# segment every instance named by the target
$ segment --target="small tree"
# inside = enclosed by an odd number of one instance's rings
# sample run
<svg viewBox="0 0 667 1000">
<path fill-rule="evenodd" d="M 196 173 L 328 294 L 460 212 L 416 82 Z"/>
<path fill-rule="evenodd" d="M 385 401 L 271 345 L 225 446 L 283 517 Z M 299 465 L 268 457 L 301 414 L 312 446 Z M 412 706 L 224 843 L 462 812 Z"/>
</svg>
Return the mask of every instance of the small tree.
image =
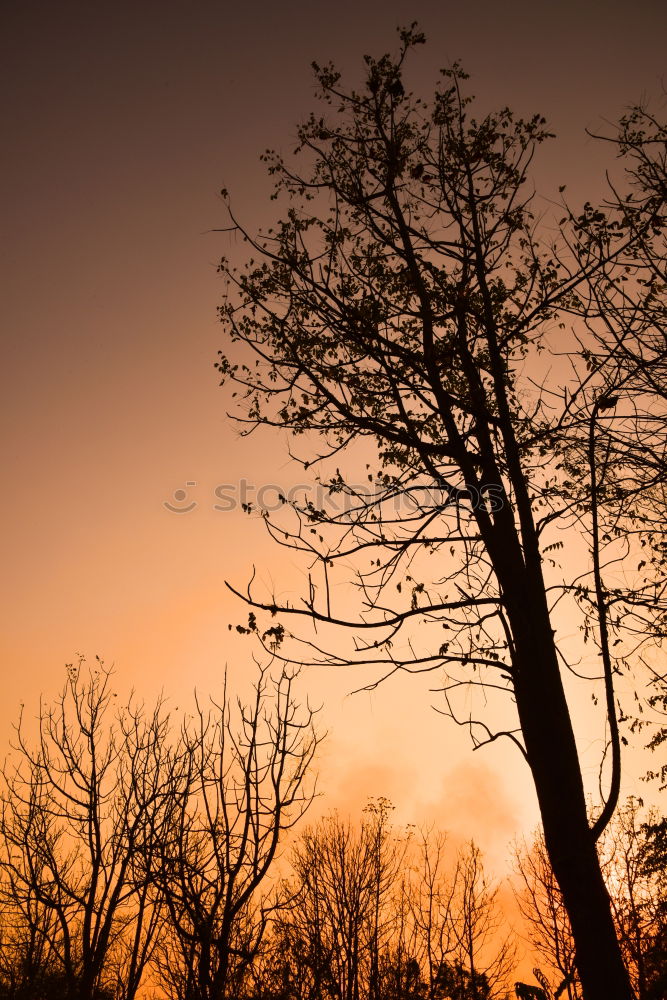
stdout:
<svg viewBox="0 0 667 1000">
<path fill-rule="evenodd" d="M 454 950 L 454 967 L 466 974 L 471 1000 L 486 1000 L 504 995 L 504 988 L 516 962 L 516 952 L 509 934 L 501 932 L 501 916 L 497 900 L 498 888 L 490 885 L 484 870 L 481 852 L 472 841 L 465 849 L 459 852 L 454 878 L 455 893 L 451 916 L 455 941 Z"/>
<path fill-rule="evenodd" d="M 612 906 L 620 940 L 638 1000 L 648 1000 L 655 995 L 654 977 L 649 956 L 665 925 L 665 899 L 664 870 L 655 867 L 650 861 L 655 843 L 654 832 L 660 828 L 657 813 L 644 811 L 641 802 L 630 797 L 619 810 L 606 831 L 602 847 L 603 870 L 611 891 Z"/>
<path fill-rule="evenodd" d="M 667 819 L 663 818 L 643 825 L 644 847 L 642 854 L 642 872 L 652 880 L 652 900 L 655 917 L 652 923 L 650 936 L 644 951 L 644 972 L 646 980 L 646 1000 L 659 1000 L 667 994 Z"/>
<path fill-rule="evenodd" d="M 357 1000 L 361 996 L 370 998 L 379 996 L 381 987 L 381 958 L 394 925 L 392 890 L 398 872 L 400 855 L 398 846 L 390 841 L 388 820 L 390 805 L 386 799 L 370 802 L 359 830 L 334 813 L 303 834 L 293 849 L 292 858 L 295 880 L 289 891 L 294 903 L 282 915 L 282 935 L 289 941 L 292 954 L 298 955 L 301 968 L 298 976 L 291 976 L 292 981 L 300 979 L 300 988 L 318 1000 L 332 994 L 343 1000 Z"/>
<path fill-rule="evenodd" d="M 450 1000 L 490 1000 L 491 994 L 486 976 L 480 972 L 472 972 L 456 960 L 453 964 L 446 963 L 440 968 L 438 978 L 438 986 L 441 993 Z"/>
<path fill-rule="evenodd" d="M 169 721 L 159 704 L 151 715 L 132 703 L 115 710 L 110 671 L 100 661 L 89 671 L 82 662 L 68 668 L 67 684 L 53 706 L 40 706 L 35 741 L 28 735 L 23 715 L 18 723 L 14 753 L 3 766 L 4 787 L 1 794 L 0 838 L 3 917 L 13 925 L 12 945 L 21 972 L 19 985 L 35 998 L 48 982 L 55 997 L 56 986 L 75 1000 L 93 1000 L 117 989 L 125 1000 L 134 998 L 154 945 L 160 902 L 146 894 L 154 872 L 144 866 L 163 830 L 164 817 L 173 788 L 173 761 L 165 743 Z"/>
<path fill-rule="evenodd" d="M 531 946 L 538 957 L 541 968 L 547 970 L 549 982 L 553 983 L 553 995 L 557 998 L 565 996 L 570 1000 L 580 1000 L 581 992 L 576 971 L 574 941 L 567 913 L 560 890 L 551 866 L 542 835 L 540 831 L 529 848 L 524 844 L 516 848 L 514 857 L 515 869 L 519 879 L 516 896 Z"/>
<path fill-rule="evenodd" d="M 289 207 L 282 222 L 255 237 L 233 220 L 254 256 L 242 271 L 222 261 L 230 292 L 220 312 L 233 344 L 249 347 L 250 359 L 231 353 L 219 362 L 220 375 L 240 385 L 246 402 L 245 420 L 324 438 L 314 462 L 342 453 L 356 442 L 378 446 L 365 489 L 339 471 L 326 479 L 331 496 L 349 501 L 343 511 L 311 503 L 293 504 L 293 522 L 268 525 L 276 540 L 308 557 L 311 584 L 302 604 L 283 603 L 250 590 L 243 596 L 251 606 L 282 617 L 262 632 L 252 614 L 248 627 L 275 642 L 290 637 L 284 622 L 303 620 L 336 627 L 356 637 L 349 654 L 329 651 L 307 633 L 307 651 L 285 653 L 296 660 L 376 665 L 380 671 L 440 669 L 448 712 L 470 730 L 476 745 L 504 736 L 518 746 L 532 771 L 549 856 L 573 927 L 577 965 L 587 1000 L 627 1000 L 632 994 L 594 845 L 619 799 L 621 745 L 614 688 L 613 632 L 665 598 L 660 586 L 637 591 L 610 617 L 602 548 L 607 507 L 598 469 L 612 467 L 597 446 L 598 418 L 614 409 L 609 360 L 590 366 L 590 349 L 574 338 L 564 345 L 552 332 L 573 315 L 585 318 L 594 281 L 617 280 L 657 212 L 655 200 L 639 206 L 629 226 L 621 211 L 609 218 L 588 204 L 570 217 L 572 235 L 558 248 L 538 237 L 525 184 L 535 149 L 550 136 L 541 116 L 520 120 L 508 109 L 474 118 L 460 66 L 447 70 L 430 106 L 407 92 L 404 81 L 405 56 L 424 39 L 413 27 L 402 32 L 399 57 L 367 58 L 364 88 L 346 90 L 332 67 L 314 67 L 327 114 L 313 115 L 299 131 L 296 166 L 269 152 L 265 158 Z M 581 770 L 561 669 L 567 661 L 557 610 L 578 597 L 581 628 L 599 650 L 612 763 L 607 796 L 590 824 Z M 456 706 L 456 694 L 480 688 L 517 712 L 499 725 Z M 336 607 L 336 571 L 357 559 L 358 617 Z M 561 575 L 554 556 L 575 531 L 589 543 L 589 559 Z M 573 372 L 566 387 L 543 376 L 542 351 L 568 351 Z"/>
<path fill-rule="evenodd" d="M 451 958 L 455 948 L 454 915 L 456 883 L 448 871 L 446 861 L 446 836 L 440 832 L 421 831 L 416 846 L 418 854 L 412 878 L 403 889 L 407 899 L 410 929 L 410 953 L 415 955 L 426 984 L 428 1000 L 436 1000 L 440 992 L 440 971 Z"/>
<path fill-rule="evenodd" d="M 181 735 L 187 772 L 168 832 L 160 841 L 158 895 L 165 900 L 168 915 L 158 959 L 160 977 L 169 995 L 180 1000 L 215 1000 L 236 995 L 258 950 L 273 903 L 268 890 L 262 890 L 284 834 L 296 824 L 313 799 L 314 791 L 309 785 L 310 770 L 319 740 L 312 725 L 313 711 L 301 712 L 293 697 L 294 676 L 284 671 L 274 680 L 262 669 L 251 704 L 233 703 L 225 685 L 222 700 L 206 710 L 198 705 L 195 717 L 184 724 Z"/>
<path fill-rule="evenodd" d="M 511 934 L 501 931 L 501 912 L 498 902 L 498 887 L 490 883 L 484 870 L 482 854 L 473 841 L 459 850 L 451 864 L 446 861 L 446 837 L 441 832 L 422 832 L 413 847 L 417 854 L 411 878 L 404 887 L 407 914 L 409 954 L 416 959 L 424 985 L 424 996 L 431 1000 L 451 995 L 481 1000 L 504 998 L 516 958 Z"/>
</svg>

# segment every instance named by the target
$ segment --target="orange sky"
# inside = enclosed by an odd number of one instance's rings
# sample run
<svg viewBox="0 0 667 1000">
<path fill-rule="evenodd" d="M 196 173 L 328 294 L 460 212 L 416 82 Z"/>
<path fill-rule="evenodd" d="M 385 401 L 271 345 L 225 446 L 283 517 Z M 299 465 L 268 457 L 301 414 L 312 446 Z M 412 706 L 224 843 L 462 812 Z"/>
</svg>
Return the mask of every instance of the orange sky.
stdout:
<svg viewBox="0 0 667 1000">
<path fill-rule="evenodd" d="M 256 486 L 271 482 L 286 489 L 303 477 L 274 433 L 240 440 L 224 414 L 229 401 L 218 388 L 213 364 L 223 336 L 215 315 L 221 292 L 215 265 L 229 243 L 209 229 L 226 224 L 217 191 L 226 185 L 238 214 L 252 226 L 266 218 L 268 185 L 257 156 L 267 145 L 289 150 L 297 122 L 312 106 L 311 60 L 332 61 L 356 74 L 363 53 L 394 47 L 394 26 L 418 18 L 430 41 L 414 71 L 427 93 L 438 67 L 460 57 L 482 102 L 544 113 L 560 138 L 546 149 L 536 167 L 548 197 L 564 182 L 572 198 L 597 197 L 608 151 L 585 136 L 584 129 L 618 117 L 627 103 L 661 91 L 666 17 L 659 2 L 607 3 L 583 11 L 578 3 L 478 2 L 464 14 L 462 3 L 429 2 L 340 3 L 328 9 L 306 2 L 244 4 L 217 2 L 26 3 L 3 11 L 4 181 L 2 428 L 2 657 L 4 676 L 0 731 L 4 745 L 21 699 L 34 706 L 39 692 L 54 693 L 78 651 L 116 663 L 119 687 L 154 695 L 161 687 L 179 704 L 196 685 L 206 691 L 217 683 L 226 660 L 239 677 L 249 671 L 251 647 L 226 629 L 245 615 L 223 585 L 228 578 L 243 586 L 253 563 L 280 588 L 282 558 L 267 544 L 259 521 L 214 509 L 216 485 L 245 479 Z M 514 831 L 534 824 L 536 815 L 529 777 L 511 747 L 494 746 L 471 756 L 467 737 L 430 710 L 429 681 L 404 678 L 373 693 L 347 698 L 356 680 L 348 674 L 306 677 L 304 686 L 325 703 L 321 723 L 331 734 L 322 756 L 323 790 L 337 803 L 364 801 L 367 795 L 388 795 L 399 807 L 401 821 L 433 818 L 459 835 L 477 837 L 500 864 Z M 583 736 L 587 775 L 594 779 L 600 730 Z M 198 505 L 188 513 L 170 513 L 164 502 Z M 594 727 L 596 719 L 582 703 L 579 720 Z M 628 788 L 640 766 L 629 765 Z M 173 499 L 190 482 L 185 500 Z"/>
</svg>

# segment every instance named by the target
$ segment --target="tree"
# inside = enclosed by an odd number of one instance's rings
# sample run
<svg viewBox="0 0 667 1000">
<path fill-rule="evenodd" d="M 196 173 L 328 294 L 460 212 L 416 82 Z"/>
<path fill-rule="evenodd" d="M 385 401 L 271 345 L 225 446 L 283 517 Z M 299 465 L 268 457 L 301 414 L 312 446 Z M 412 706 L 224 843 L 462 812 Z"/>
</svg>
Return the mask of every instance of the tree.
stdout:
<svg viewBox="0 0 667 1000">
<path fill-rule="evenodd" d="M 655 958 L 664 944 L 665 911 L 664 856 L 660 857 L 660 831 L 664 824 L 652 810 L 645 813 L 639 800 L 630 797 L 618 810 L 601 839 L 601 855 L 604 874 L 609 887 L 616 928 L 637 1000 L 650 1000 L 661 995 L 662 987 Z M 563 900 L 548 859 L 542 835 L 538 833 L 529 850 L 525 844 L 515 852 L 515 868 L 519 878 L 517 897 L 532 946 L 539 955 L 542 967 L 546 968 L 554 997 L 566 996 L 575 1000 L 581 996 L 581 988 L 575 966 L 574 942 Z"/>
<path fill-rule="evenodd" d="M 300 127 L 296 165 L 266 153 L 278 196 L 288 199 L 287 215 L 272 228 L 253 237 L 231 216 L 253 255 L 244 269 L 222 261 L 229 292 L 220 312 L 234 349 L 219 360 L 220 376 L 241 386 L 247 421 L 320 437 L 324 444 L 307 466 L 375 444 L 378 459 L 363 489 L 337 469 L 325 482 L 333 498 L 346 497 L 346 509 L 293 503 L 290 522 L 266 522 L 275 539 L 310 560 L 309 591 L 298 606 L 249 589 L 243 596 L 253 610 L 247 627 L 273 646 L 293 637 L 284 623 L 303 621 L 306 650 L 283 653 L 295 660 L 374 664 L 382 671 L 440 669 L 448 712 L 471 730 L 476 745 L 504 736 L 518 746 L 532 771 L 548 853 L 571 923 L 585 1000 L 629 1000 L 631 991 L 595 846 L 616 805 L 620 780 L 620 740 L 610 645 L 615 642 L 601 570 L 598 463 L 595 433 L 599 417 L 613 408 L 607 367 L 592 366 L 577 337 L 570 338 L 571 385 L 550 384 L 540 365 L 544 351 L 569 349 L 558 329 L 572 315 L 582 317 L 582 302 L 595 279 L 625 266 L 624 255 L 638 245 L 656 205 L 645 205 L 631 227 L 618 222 L 611 238 L 600 238 L 600 214 L 588 204 L 569 223 L 576 235 L 559 249 L 539 240 L 525 185 L 534 151 L 549 135 L 543 118 L 519 119 L 508 109 L 474 118 L 460 66 L 447 70 L 430 106 L 408 93 L 403 82 L 406 54 L 424 39 L 414 27 L 402 32 L 399 56 L 366 59 L 366 81 L 362 90 L 345 90 L 332 66 L 315 67 L 321 96 L 330 110 Z M 568 666 L 557 611 L 579 596 L 582 630 L 594 641 L 601 664 L 612 763 L 608 793 L 595 822 L 589 822 L 581 768 L 561 670 Z M 517 715 L 508 724 L 456 713 L 456 693 L 481 688 Z M 355 558 L 359 615 L 336 608 L 334 584 Z M 556 558 L 566 528 L 585 539 L 573 575 L 560 577 Z M 350 652 L 332 654 L 307 632 L 308 621 L 353 635 Z M 279 619 L 264 630 L 254 616 L 260 609 Z M 635 604 L 647 606 L 654 595 L 643 591 Z"/>
<path fill-rule="evenodd" d="M 115 710 L 110 671 L 101 661 L 86 673 L 84 661 L 69 667 L 66 685 L 53 706 L 40 706 L 34 746 L 20 717 L 14 750 L 3 768 L 4 788 L 0 796 L 0 858 L 3 917 L 13 926 L 10 943 L 17 988 L 27 996 L 65 996 L 79 1000 L 101 1000 L 122 985 L 123 1000 L 133 1000 L 155 943 L 160 901 L 147 895 L 153 872 L 144 866 L 163 830 L 164 815 L 172 792 L 173 760 L 165 743 L 169 720 L 159 703 L 152 714 L 131 702 Z"/>
<path fill-rule="evenodd" d="M 331 995 L 346 1000 L 380 996 L 381 957 L 394 924 L 392 891 L 400 863 L 399 845 L 390 842 L 388 818 L 391 807 L 385 798 L 370 801 L 359 830 L 336 814 L 326 817 L 300 837 L 291 853 L 295 880 L 288 893 L 293 901 L 281 918 L 282 939 L 289 942 L 289 952 L 299 961 L 290 978 L 299 988 L 298 996 L 306 995 L 318 1000 Z"/>
<path fill-rule="evenodd" d="M 581 993 L 575 967 L 575 948 L 570 924 L 561 893 L 548 857 L 543 836 L 540 830 L 529 849 L 525 843 L 516 847 L 514 856 L 515 868 L 519 881 L 516 891 L 516 896 L 527 931 L 528 940 L 539 958 L 541 968 L 547 970 L 547 980 L 554 985 L 552 991 L 556 1000 L 562 996 L 572 1000 L 580 1000 Z"/>
<path fill-rule="evenodd" d="M 472 840 L 459 850 L 452 865 L 446 865 L 446 838 L 441 832 L 422 832 L 417 845 L 418 856 L 411 879 L 403 889 L 407 901 L 409 954 L 415 957 L 424 982 L 424 996 L 430 1000 L 446 997 L 482 1000 L 504 997 L 516 956 L 510 935 L 501 933 L 501 913 L 498 904 L 498 887 L 491 885 L 484 870 L 482 853 Z"/>
<path fill-rule="evenodd" d="M 159 843 L 158 891 L 166 906 L 167 916 L 159 959 L 159 974 L 169 994 L 182 1000 L 217 1000 L 238 994 L 248 969 L 257 954 L 272 906 L 268 892 L 260 893 L 284 834 L 296 824 L 313 799 L 314 790 L 308 787 L 310 769 L 319 740 L 312 725 L 313 711 L 301 711 L 294 698 L 294 676 L 284 670 L 276 680 L 263 668 L 255 687 L 253 701 L 247 705 L 237 702 L 235 711 L 225 683 L 222 700 L 207 712 L 198 705 L 194 719 L 184 725 L 180 736 L 188 769 L 168 830 Z"/>
<path fill-rule="evenodd" d="M 515 954 L 508 938 L 499 934 L 500 917 L 496 889 L 488 883 L 479 849 L 471 842 L 447 863 L 444 834 L 423 831 L 417 838 L 412 830 L 401 838 L 388 826 L 389 802 L 381 798 L 370 801 L 359 826 L 332 813 L 298 839 L 291 856 L 295 879 L 287 882 L 287 894 L 292 903 L 279 912 L 275 927 L 267 980 L 281 983 L 284 997 L 315 1000 L 332 997 L 354 1000 L 381 997 L 387 1000 L 491 1000 L 505 996 Z"/>
<path fill-rule="evenodd" d="M 608 202 L 603 208 L 576 221 L 570 245 L 582 263 L 596 262 L 585 293 L 580 296 L 578 310 L 588 330 L 585 356 L 589 370 L 605 382 L 600 400 L 608 403 L 591 411 L 588 448 L 590 469 L 604 456 L 603 467 L 596 475 L 595 498 L 600 528 L 597 534 L 597 549 L 605 551 L 608 565 L 630 537 L 635 582 L 630 595 L 623 588 L 599 585 L 598 604 L 604 604 L 604 617 L 614 614 L 616 627 L 622 622 L 636 660 L 638 650 L 650 646 L 643 661 L 649 675 L 648 698 L 636 697 L 640 714 L 633 727 L 653 726 L 649 748 L 658 749 L 667 738 L 664 721 L 667 698 L 666 676 L 655 653 L 665 636 L 665 569 L 667 553 L 664 525 L 667 514 L 667 306 L 665 274 L 667 266 L 667 215 L 665 211 L 667 188 L 667 129 L 646 106 L 637 106 L 622 117 L 616 135 L 601 137 L 614 145 L 618 156 L 627 162 L 630 189 L 624 192 L 612 185 Z M 623 647 L 615 658 L 617 671 L 624 667 Z M 609 252 L 620 239 L 624 244 L 621 256 Z M 666 780 L 666 766 L 651 776 Z M 650 711 L 641 718 L 646 702 Z"/>
<path fill-rule="evenodd" d="M 654 908 L 654 918 L 649 939 L 644 950 L 644 971 L 646 982 L 646 1000 L 660 1000 L 667 992 L 667 819 L 663 818 L 659 820 L 652 820 L 642 826 L 644 841 L 642 855 L 642 874 L 650 878 L 652 885 L 652 900 Z"/>
<path fill-rule="evenodd" d="M 498 888 L 490 885 L 484 871 L 481 852 L 472 841 L 464 850 L 460 851 L 454 876 L 455 893 L 452 914 L 455 941 L 454 952 L 454 967 L 464 973 L 469 983 L 468 988 L 471 1000 L 483 1000 L 500 996 L 515 963 L 516 955 L 510 936 L 500 934 L 501 919 L 497 903 Z"/>
<path fill-rule="evenodd" d="M 490 1000 L 491 995 L 488 982 L 484 973 L 472 972 L 456 960 L 453 964 L 444 964 L 439 971 L 438 986 L 444 996 L 452 1000 Z"/>
<path fill-rule="evenodd" d="M 630 797 L 619 810 L 606 832 L 602 846 L 603 869 L 611 891 L 612 906 L 620 940 L 638 1000 L 650 1000 L 659 995 L 657 970 L 651 957 L 662 934 L 664 948 L 665 914 L 665 898 L 664 855 L 661 864 L 655 864 L 660 848 L 660 832 L 665 822 L 653 811 L 643 810 L 641 801 Z"/>
<path fill-rule="evenodd" d="M 417 845 L 418 859 L 412 879 L 404 888 L 404 893 L 407 898 L 410 932 L 408 937 L 410 953 L 415 955 L 425 980 L 428 1000 L 436 1000 L 441 988 L 441 970 L 445 967 L 455 948 L 453 916 L 456 881 L 446 869 L 446 837 L 440 832 L 422 831 Z"/>
</svg>

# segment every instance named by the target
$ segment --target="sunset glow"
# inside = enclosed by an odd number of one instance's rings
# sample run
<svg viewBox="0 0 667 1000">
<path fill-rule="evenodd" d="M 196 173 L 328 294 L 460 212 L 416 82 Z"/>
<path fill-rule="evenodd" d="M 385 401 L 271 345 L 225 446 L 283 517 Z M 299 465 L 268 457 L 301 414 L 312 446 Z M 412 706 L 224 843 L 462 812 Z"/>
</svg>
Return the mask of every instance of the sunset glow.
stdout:
<svg viewBox="0 0 667 1000">
<path fill-rule="evenodd" d="M 225 291 L 217 265 L 223 255 L 242 268 L 250 251 L 230 226 L 221 189 L 227 190 L 234 215 L 253 233 L 280 217 L 260 155 L 268 148 L 290 157 L 299 125 L 316 106 L 311 62 L 334 63 L 353 87 L 363 82 L 363 54 L 396 50 L 396 27 L 417 20 L 429 40 L 409 67 L 412 90 L 428 98 L 441 68 L 461 60 L 481 113 L 507 106 L 526 119 L 539 111 L 556 136 L 539 147 L 531 172 L 537 192 L 532 211 L 555 236 L 562 196 L 576 209 L 607 197 L 605 171 L 616 167 L 611 146 L 591 136 L 608 133 L 630 104 L 647 100 L 664 112 L 664 9 L 652 0 L 594 6 L 482 2 L 471 8 L 427 0 L 324 6 L 293 0 L 285 4 L 155 3 L 97 5 L 77 1 L 63 4 L 16 4 L 4 11 L 3 93 L 5 98 L 3 382 L 3 624 L 0 639 L 4 674 L 0 732 L 6 753 L 22 706 L 27 726 L 33 726 L 40 700 L 50 704 L 65 682 L 65 665 L 99 656 L 113 671 L 113 686 L 122 701 L 133 691 L 150 706 L 163 694 L 176 726 L 194 710 L 194 693 L 219 699 L 226 667 L 230 691 L 246 700 L 265 657 L 252 635 L 242 634 L 249 610 L 225 584 L 245 593 L 249 579 L 262 600 L 297 604 L 311 584 L 308 564 L 272 543 L 260 509 L 269 507 L 281 517 L 279 496 L 318 498 L 316 474 L 289 456 L 307 454 L 308 441 L 265 426 L 245 436 L 232 386 L 221 389 L 214 365 L 220 350 L 232 351 L 216 315 Z M 395 829 L 432 827 L 448 832 L 450 857 L 474 839 L 494 881 L 510 877 L 512 842 L 532 836 L 540 817 L 530 770 L 515 744 L 501 739 L 472 752 L 470 733 L 443 716 L 440 673 L 396 674 L 374 688 L 377 672 L 321 665 L 304 669 L 295 683 L 300 701 L 318 709 L 317 797 L 307 818 L 313 824 L 333 811 L 359 819 L 370 797 L 391 800 Z M 586 794 L 598 804 L 606 734 L 604 702 L 594 700 L 590 683 L 567 676 Z M 635 794 L 665 813 L 658 783 L 640 779 L 663 762 L 646 750 L 647 734 L 625 732 L 621 798 Z M 575 618 L 559 621 L 563 648 L 584 675 L 602 671 Z M 553 557 L 570 570 L 589 555 L 578 535 Z M 356 613 L 360 595 L 340 580 L 335 591 L 339 612 Z M 507 882 L 498 891 L 508 921 L 521 921 Z M 549 359 L 544 368 L 559 385 L 568 378 L 565 361 Z M 633 708 L 633 679 L 625 676 L 617 688 L 626 712 Z M 527 950 L 517 958 L 517 977 L 529 980 L 535 957 Z M 349 456 L 361 483 L 368 455 L 363 449 Z M 309 637 L 325 644 L 334 633 L 309 623 Z M 553 345 L 569 344 L 570 329 L 551 333 Z"/>
</svg>

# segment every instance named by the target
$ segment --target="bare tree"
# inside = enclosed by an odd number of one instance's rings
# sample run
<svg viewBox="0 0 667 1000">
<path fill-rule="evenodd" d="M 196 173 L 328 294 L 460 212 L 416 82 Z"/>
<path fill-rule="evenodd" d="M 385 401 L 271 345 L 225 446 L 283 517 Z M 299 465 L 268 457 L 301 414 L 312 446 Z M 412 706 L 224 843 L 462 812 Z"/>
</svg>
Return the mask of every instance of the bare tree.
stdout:
<svg viewBox="0 0 667 1000">
<path fill-rule="evenodd" d="M 55 915 L 35 898 L 35 894 L 16 884 L 15 880 L 3 869 L 0 880 L 0 997 L 15 1000 L 41 997 L 54 977 L 62 980 L 62 971 L 57 963 L 49 942 L 54 931 Z"/>
<path fill-rule="evenodd" d="M 527 931 L 529 941 L 539 959 L 541 970 L 546 969 L 554 998 L 567 996 L 568 1000 L 580 1000 L 581 992 L 575 966 L 575 947 L 569 920 L 560 890 L 550 863 L 542 834 L 538 831 L 530 848 L 525 843 L 516 846 L 514 856 L 515 868 L 518 878 L 516 896 Z"/>
<path fill-rule="evenodd" d="M 618 932 L 638 1000 L 648 1000 L 652 992 L 651 974 L 647 966 L 647 957 L 664 921 L 662 910 L 664 895 L 652 866 L 646 863 L 649 847 L 648 832 L 659 823 L 656 812 L 644 810 L 640 801 L 631 797 L 620 808 L 607 830 L 602 847 L 603 870 L 608 883 Z"/>
<path fill-rule="evenodd" d="M 421 831 L 416 847 L 418 856 L 412 880 L 405 886 L 408 903 L 409 918 L 412 932 L 409 939 L 411 943 L 410 953 L 416 957 L 428 988 L 428 1000 L 436 1000 L 439 990 L 439 972 L 451 957 L 455 947 L 453 916 L 455 884 L 447 865 L 446 852 L 446 835 L 437 831 Z"/>
<path fill-rule="evenodd" d="M 631 991 L 595 846 L 619 799 L 621 748 L 612 656 L 614 629 L 666 600 L 662 573 L 645 588 L 618 594 L 611 615 L 602 545 L 610 511 L 598 470 L 611 468 L 596 432 L 614 406 L 609 365 L 591 365 L 586 343 L 553 334 L 573 316 L 587 318 L 594 279 L 618 278 L 656 216 L 656 202 L 645 203 L 628 226 L 620 209 L 611 219 L 588 204 L 564 223 L 573 233 L 557 248 L 550 233 L 540 242 L 525 186 L 535 149 L 550 136 L 541 116 L 520 120 L 507 109 L 473 118 L 460 66 L 447 70 L 430 106 L 408 93 L 404 84 L 405 56 L 424 39 L 413 27 L 402 32 L 399 56 L 366 59 L 366 81 L 361 90 L 346 90 L 332 66 L 314 67 L 326 111 L 300 127 L 296 164 L 269 153 L 265 158 L 289 207 L 283 220 L 255 237 L 233 220 L 253 256 L 241 271 L 222 260 L 229 293 L 220 311 L 234 348 L 218 365 L 221 376 L 241 386 L 248 425 L 285 426 L 296 434 L 319 435 L 325 444 L 305 466 L 339 456 L 357 442 L 378 446 L 364 488 L 339 470 L 323 478 L 333 500 L 346 498 L 345 508 L 307 502 L 291 505 L 291 519 L 267 524 L 277 541 L 309 559 L 309 589 L 302 603 L 280 602 L 251 588 L 241 595 L 254 609 L 247 627 L 273 643 L 293 639 L 285 623 L 303 624 L 301 652 L 291 644 L 284 654 L 298 661 L 375 665 L 379 672 L 441 670 L 448 714 L 470 729 L 476 745 L 503 737 L 512 740 L 531 766 L 548 852 L 573 927 L 577 964 L 587 1000 L 629 1000 Z M 590 822 L 578 753 L 561 672 L 568 664 L 559 611 L 571 632 L 572 599 L 579 599 L 580 627 L 595 645 L 610 748 L 608 790 Z M 459 706 L 456 695 L 480 688 L 506 711 L 504 723 Z M 358 616 L 337 605 L 335 585 L 355 558 Z M 575 532 L 588 543 L 588 554 L 572 572 L 557 565 L 557 552 Z M 567 386 L 543 373 L 542 355 L 567 350 L 573 370 Z M 342 629 L 354 638 L 349 652 L 335 652 L 307 627 Z M 254 616 L 259 609 L 279 617 L 277 623 L 261 628 Z M 618 530 L 633 511 L 622 506 L 615 513 Z M 615 557 L 627 562 L 634 552 L 623 548 Z"/>
<path fill-rule="evenodd" d="M 644 810 L 639 800 L 630 797 L 619 809 L 601 838 L 601 858 L 604 875 L 608 885 L 618 935 L 637 1000 L 651 1000 L 655 995 L 655 971 L 650 956 L 664 929 L 664 889 L 659 882 L 663 867 L 651 864 L 651 831 L 660 828 L 655 812 Z M 538 833 L 529 849 L 525 844 L 515 850 L 515 869 L 519 877 L 517 897 L 531 943 L 547 972 L 553 995 L 557 1000 L 562 995 L 578 1000 L 582 994 L 576 969 L 574 941 L 562 897 L 550 864 L 542 835 Z"/>
<path fill-rule="evenodd" d="M 279 913 L 273 949 L 281 958 L 272 965 L 272 982 L 280 981 L 285 997 L 313 1000 L 334 997 L 344 1000 L 379 997 L 391 1000 L 456 998 L 460 1000 L 490 1000 L 505 997 L 514 962 L 514 950 L 508 934 L 501 932 L 496 890 L 485 877 L 480 852 L 472 843 L 452 859 L 447 857 L 445 835 L 429 832 L 399 836 L 387 826 L 388 803 L 380 798 L 367 810 L 358 828 L 334 813 L 303 834 L 295 846 L 292 859 L 297 881 L 287 888 L 292 904 Z"/>
<path fill-rule="evenodd" d="M 312 725 L 313 711 L 300 709 L 294 699 L 294 675 L 284 671 L 274 680 L 267 669 L 261 669 L 251 704 L 234 703 L 225 684 L 222 701 L 206 709 L 198 704 L 194 718 L 184 724 L 181 737 L 188 768 L 170 828 L 160 845 L 158 892 L 165 901 L 168 914 L 158 959 L 159 975 L 170 996 L 185 1000 L 218 1000 L 235 994 L 258 951 L 273 902 L 270 889 L 263 889 L 283 835 L 296 824 L 312 800 L 315 788 L 309 783 L 310 770 L 319 740 Z"/>
<path fill-rule="evenodd" d="M 429 1000 L 442 996 L 449 988 L 462 997 L 478 1000 L 504 997 L 516 960 L 512 934 L 503 928 L 502 914 L 498 902 L 498 886 L 491 885 L 484 870 L 481 852 L 473 841 L 460 849 L 453 860 L 447 858 L 445 834 L 431 831 L 421 833 L 416 844 L 417 856 L 412 879 L 406 888 L 411 929 L 411 952 L 418 961 Z"/>
<path fill-rule="evenodd" d="M 454 964 L 468 973 L 472 1000 L 504 996 L 504 990 L 516 962 L 516 952 L 511 933 L 502 932 L 503 921 L 498 902 L 498 887 L 491 885 L 484 871 L 481 852 L 473 841 L 465 849 L 459 852 L 454 878 L 455 889 L 454 902 L 451 913 L 455 939 Z M 482 993 L 477 983 L 483 982 L 486 992 Z"/>
<path fill-rule="evenodd" d="M 15 940 L 23 949 L 25 987 L 35 996 L 39 982 L 47 973 L 65 983 L 70 997 L 91 1000 L 106 991 L 130 1000 L 135 996 L 154 945 L 160 902 L 146 895 L 153 874 L 143 865 L 161 831 L 163 812 L 172 790 L 173 762 L 166 743 L 169 720 L 160 703 L 151 714 L 131 702 L 115 710 L 110 671 L 100 662 L 88 671 L 83 661 L 68 668 L 67 684 L 53 706 L 41 705 L 33 744 L 23 714 L 18 725 L 13 754 L 4 765 L 0 823 L 3 909 L 15 928 Z"/>
<path fill-rule="evenodd" d="M 370 800 L 359 829 L 335 813 L 325 818 L 299 838 L 291 854 L 295 879 L 289 890 L 293 903 L 281 916 L 281 934 L 290 944 L 291 954 L 299 958 L 300 970 L 294 969 L 290 979 L 299 981 L 300 994 L 318 999 L 332 995 L 344 1000 L 378 997 L 381 993 L 384 955 L 395 926 L 394 888 L 404 847 L 390 837 L 389 816 L 391 806 L 387 799 Z"/>
</svg>

